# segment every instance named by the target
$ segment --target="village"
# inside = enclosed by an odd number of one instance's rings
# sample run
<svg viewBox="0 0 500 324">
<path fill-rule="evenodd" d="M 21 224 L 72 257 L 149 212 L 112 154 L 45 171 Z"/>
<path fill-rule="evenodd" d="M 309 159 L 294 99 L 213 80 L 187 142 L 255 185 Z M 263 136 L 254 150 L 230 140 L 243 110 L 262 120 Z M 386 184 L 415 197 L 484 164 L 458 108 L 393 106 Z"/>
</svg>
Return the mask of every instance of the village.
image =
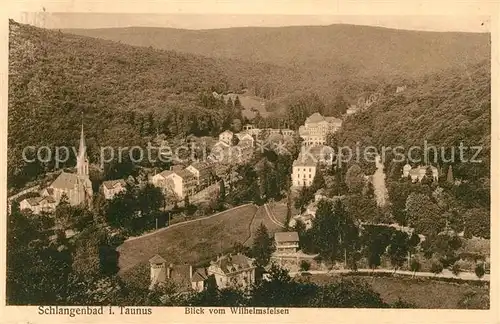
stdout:
<svg viewBox="0 0 500 324">
<path fill-rule="evenodd" d="M 326 117 L 314 112 L 297 131 L 289 129 L 258 128 L 251 124 L 244 125 L 239 133 L 228 129 L 220 133 L 206 160 L 175 164 L 166 170 L 147 175 L 146 183 L 158 188 L 169 205 L 164 204 L 163 211 L 180 206 L 184 207 L 214 196 L 221 196 L 221 190 L 230 190 L 233 182 L 237 182 L 243 176 L 236 174 L 235 167 L 251 162 L 256 155 L 267 150 L 275 150 L 277 154 L 289 154 L 286 144 L 299 143 L 300 148 L 307 148 L 307 154 L 298 153 L 290 168 L 288 198 L 288 211 L 286 217 L 274 215 L 268 202 L 263 207 L 268 217 L 278 228 L 266 235 L 272 235 L 272 251 L 264 265 L 240 251 L 218 255 L 203 267 L 195 267 L 191 264 L 175 264 L 160 254 L 150 251 L 149 265 L 150 271 L 150 290 L 169 282 L 174 283 L 178 292 L 203 291 L 212 283 L 220 289 L 230 288 L 247 289 L 258 281 L 269 278 L 268 271 L 273 263 L 295 274 L 326 273 L 333 271 L 350 271 L 347 258 L 335 269 L 325 267 L 318 253 L 305 253 L 299 237 L 312 229 L 320 205 L 329 202 L 333 205 L 346 199 L 344 195 L 333 195 L 328 193 L 324 184 L 318 188 L 316 183 L 318 175 L 336 167 L 331 162 L 336 150 L 328 145 L 328 137 L 342 128 L 342 118 Z M 19 210 L 35 214 L 53 214 L 62 200 L 72 206 L 92 206 L 94 198 L 99 195 L 107 201 L 112 201 L 127 191 L 129 179 L 115 179 L 102 182 L 98 193 L 94 193 L 89 175 L 89 161 L 87 156 L 84 129 L 82 123 L 75 173 L 61 172 L 51 184 L 35 193 L 19 201 Z M 401 178 L 411 178 L 412 183 L 425 181 L 430 176 L 430 182 L 437 182 L 440 175 L 436 166 L 412 166 L 407 163 L 401 170 Z M 383 205 L 388 196 L 384 183 L 385 175 L 380 161 L 376 167 L 381 173 L 380 182 L 368 175 L 361 176 L 369 186 L 377 185 L 374 192 L 379 205 Z M 357 219 L 359 228 L 366 226 L 379 226 L 404 232 L 409 238 L 415 229 L 394 224 L 367 222 Z M 292 194 L 297 200 L 307 189 L 313 189 L 304 205 L 296 202 L 296 214 L 290 216 L 290 203 Z M 404 259 L 407 264 L 408 274 L 414 276 L 416 272 L 409 257 Z M 356 106 L 350 106 L 344 118 L 360 111 Z M 70 238 L 79 232 L 66 228 L 65 237 Z M 425 236 L 419 233 L 418 242 L 425 242 Z M 20 199 L 18 195 L 10 198 L 10 202 Z M 369 107 L 373 103 L 368 100 L 365 107 Z M 171 221 L 164 224 L 167 230 Z M 156 230 L 161 230 L 156 220 Z M 145 235 L 154 235 L 154 230 Z M 405 89 L 398 87 L 398 93 Z M 167 144 L 161 139 L 161 145 Z"/>
</svg>

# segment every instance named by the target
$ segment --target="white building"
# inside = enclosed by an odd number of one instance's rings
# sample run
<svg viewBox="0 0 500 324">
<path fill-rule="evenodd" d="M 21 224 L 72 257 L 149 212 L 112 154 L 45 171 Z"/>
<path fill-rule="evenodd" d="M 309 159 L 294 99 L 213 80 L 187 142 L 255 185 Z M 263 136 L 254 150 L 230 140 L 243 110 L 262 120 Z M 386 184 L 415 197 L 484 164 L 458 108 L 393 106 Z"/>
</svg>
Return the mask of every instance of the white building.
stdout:
<svg viewBox="0 0 500 324">
<path fill-rule="evenodd" d="M 101 186 L 101 189 L 104 196 L 106 200 L 110 200 L 114 198 L 115 196 L 116 195 L 126 190 L 126 183 L 123 179 L 120 179 L 116 180 L 112 180 L 104 181 Z"/>
<path fill-rule="evenodd" d="M 305 186 L 307 187 L 311 185 L 316 173 L 317 163 L 309 156 L 298 155 L 300 156 L 293 162 L 292 171 L 292 186 L 297 187 Z"/>
<path fill-rule="evenodd" d="M 305 124 L 299 127 L 299 135 L 304 139 L 303 145 L 325 145 L 327 136 L 329 133 L 333 133 L 337 131 L 342 125 L 342 120 L 338 118 L 332 117 L 324 117 L 318 113 L 314 113 L 306 119 Z"/>
<path fill-rule="evenodd" d="M 355 105 L 351 105 L 346 111 L 346 115 L 352 115 L 358 112 L 359 110 L 359 108 Z"/>
<path fill-rule="evenodd" d="M 299 237 L 297 232 L 277 232 L 274 237 L 276 249 L 272 254 L 271 259 L 273 262 L 277 262 L 280 266 L 284 267 L 291 271 L 297 271 L 301 261 L 308 261 L 310 264 L 317 255 L 309 255 L 302 252 L 299 248 Z"/>
<path fill-rule="evenodd" d="M 239 132 L 241 133 L 237 133 L 236 135 L 239 141 L 238 144 L 247 146 L 252 147 L 254 146 L 254 140 L 253 136 L 246 132 Z"/>
<path fill-rule="evenodd" d="M 223 132 L 219 135 L 219 140 L 225 143 L 230 144 L 232 143 L 233 135 L 234 135 L 232 131 L 227 130 Z"/>
<path fill-rule="evenodd" d="M 417 181 L 421 181 L 424 177 L 426 173 L 427 168 L 430 167 L 432 171 L 433 181 L 438 181 L 439 173 L 437 168 L 433 166 L 419 166 L 415 168 L 412 168 L 411 164 L 406 164 L 403 168 L 402 177 L 408 178 L 406 177 L 410 176 L 412 180 L 412 181 L 416 182 Z"/>
<path fill-rule="evenodd" d="M 255 271 L 256 267 L 253 264 L 254 259 L 249 258 L 241 254 L 221 256 L 210 263 L 209 267 L 193 270 L 192 265 L 181 265 L 167 264 L 167 261 L 159 255 L 156 255 L 149 260 L 150 266 L 150 289 L 158 285 L 161 285 L 168 280 L 174 282 L 180 291 L 202 291 L 205 287 L 206 280 L 212 275 L 219 289 L 232 287 L 237 288 L 246 288 L 251 286 L 255 281 Z"/>
<path fill-rule="evenodd" d="M 173 194 L 179 199 L 183 199 L 186 195 L 190 196 L 194 194 L 196 189 L 197 184 L 197 180 L 195 176 L 190 172 L 185 169 L 180 171 L 166 170 L 151 177 L 150 182 L 155 186 L 162 189 L 163 193 L 166 195 Z"/>
<path fill-rule="evenodd" d="M 57 203 L 51 196 L 47 196 L 43 197 L 39 197 L 27 198 L 21 201 L 19 207 L 21 211 L 26 210 L 31 210 L 33 214 L 39 214 L 43 212 L 51 213 L 51 212 L 55 211 Z"/>
</svg>

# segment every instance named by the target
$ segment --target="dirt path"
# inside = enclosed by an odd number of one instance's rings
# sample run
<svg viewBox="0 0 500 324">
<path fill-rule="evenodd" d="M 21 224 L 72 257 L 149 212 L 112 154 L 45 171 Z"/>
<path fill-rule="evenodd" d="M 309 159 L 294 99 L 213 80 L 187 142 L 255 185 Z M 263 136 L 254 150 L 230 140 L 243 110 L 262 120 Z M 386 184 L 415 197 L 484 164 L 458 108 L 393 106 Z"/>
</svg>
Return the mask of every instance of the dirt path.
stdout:
<svg viewBox="0 0 500 324">
<path fill-rule="evenodd" d="M 265 206 L 264 207 L 267 215 L 271 221 L 273 223 L 278 226 L 282 228 L 283 228 L 287 227 L 277 219 L 276 218 L 272 212 L 272 211 L 267 203 L 263 205 Z"/>
</svg>

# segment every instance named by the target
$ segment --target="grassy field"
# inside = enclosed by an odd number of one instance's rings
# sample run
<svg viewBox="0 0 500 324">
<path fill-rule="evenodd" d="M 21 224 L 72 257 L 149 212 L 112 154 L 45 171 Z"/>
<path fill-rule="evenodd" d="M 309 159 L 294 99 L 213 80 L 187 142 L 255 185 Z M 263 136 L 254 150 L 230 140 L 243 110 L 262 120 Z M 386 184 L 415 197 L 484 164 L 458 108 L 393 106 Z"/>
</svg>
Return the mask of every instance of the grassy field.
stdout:
<svg viewBox="0 0 500 324">
<path fill-rule="evenodd" d="M 266 101 L 265 99 L 251 95 L 247 94 L 240 94 L 238 95 L 234 94 L 224 95 L 226 101 L 229 96 L 234 102 L 237 95 L 239 99 L 244 109 L 243 109 L 242 113 L 244 117 L 251 119 L 255 117 L 257 110 L 261 116 L 265 117 L 270 113 L 266 109 L 265 105 Z"/>
<path fill-rule="evenodd" d="M 356 277 L 369 283 L 377 293 L 379 293 L 385 302 L 392 303 L 398 301 L 399 298 L 404 301 L 412 304 L 419 308 L 455 309 L 460 308 L 481 309 L 485 309 L 489 308 L 489 286 L 481 287 L 465 283 L 461 284 L 442 282 L 435 280 L 427 280 L 405 277 L 371 277 L 345 276 L 348 278 L 352 278 Z M 337 280 L 339 280 L 339 276 L 315 275 L 310 278 L 315 283 L 323 284 Z"/>
<path fill-rule="evenodd" d="M 245 245 L 249 246 L 252 244 L 255 233 L 255 232 L 262 222 L 265 226 L 266 226 L 270 234 L 270 235 L 274 235 L 275 232 L 278 232 L 283 230 L 283 229 L 271 221 L 268 216 L 263 206 L 261 206 L 255 215 L 255 217 L 251 225 L 251 236 L 245 243 Z M 277 215 L 276 214 L 277 219 L 281 221 L 284 221 Z"/>
<path fill-rule="evenodd" d="M 170 263 L 185 263 L 195 264 L 203 260 L 209 259 L 231 247 L 234 243 L 239 242 L 243 243 L 250 235 L 251 222 L 257 210 L 256 206 L 251 205 L 222 213 L 214 217 L 170 228 L 152 235 L 125 242 L 116 249 L 120 252 L 119 264 L 121 274 L 141 264 L 146 264 L 151 257 L 158 253 Z"/>
</svg>

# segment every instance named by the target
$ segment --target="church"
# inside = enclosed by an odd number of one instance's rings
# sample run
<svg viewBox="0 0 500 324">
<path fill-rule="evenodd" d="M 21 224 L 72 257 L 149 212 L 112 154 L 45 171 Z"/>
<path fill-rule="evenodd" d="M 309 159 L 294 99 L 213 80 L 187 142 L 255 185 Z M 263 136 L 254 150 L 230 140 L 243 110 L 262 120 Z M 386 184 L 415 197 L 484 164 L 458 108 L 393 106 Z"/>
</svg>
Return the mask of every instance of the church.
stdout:
<svg viewBox="0 0 500 324">
<path fill-rule="evenodd" d="M 50 186 L 44 189 L 41 194 L 43 196 L 49 196 L 53 198 L 58 205 L 64 195 L 66 195 L 69 203 L 73 206 L 84 204 L 90 204 L 92 200 L 93 194 L 92 184 L 89 177 L 89 163 L 87 155 L 86 148 L 83 126 L 82 124 L 79 146 L 76 165 L 76 173 L 68 173 L 63 171 Z"/>
</svg>

